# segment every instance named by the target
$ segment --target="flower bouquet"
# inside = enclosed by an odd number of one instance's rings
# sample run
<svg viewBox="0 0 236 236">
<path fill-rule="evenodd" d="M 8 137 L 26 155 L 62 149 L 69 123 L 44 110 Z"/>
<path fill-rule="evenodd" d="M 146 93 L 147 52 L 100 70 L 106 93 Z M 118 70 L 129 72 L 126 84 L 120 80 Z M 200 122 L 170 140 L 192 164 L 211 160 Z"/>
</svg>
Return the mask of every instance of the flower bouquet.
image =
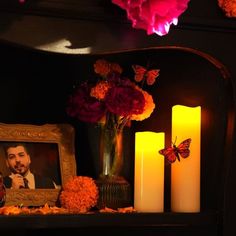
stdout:
<svg viewBox="0 0 236 236">
<path fill-rule="evenodd" d="M 128 198 L 128 190 L 129 186 L 126 180 L 120 174 L 123 164 L 122 139 L 123 129 L 131 120 L 141 121 L 149 117 L 153 111 L 155 107 L 152 96 L 142 88 L 145 83 L 152 85 L 159 74 L 159 69 L 153 69 L 149 70 L 142 66 L 137 65 L 133 65 L 134 74 L 134 82 L 122 75 L 123 70 L 119 64 L 115 63 L 111 63 L 103 59 L 98 59 L 94 65 L 94 71 L 100 77 L 95 81 L 87 81 L 83 83 L 75 90 L 74 94 L 70 96 L 67 111 L 68 115 L 82 121 L 100 124 L 101 128 L 100 150 L 101 172 L 97 182 L 100 189 L 100 199 L 104 196 L 102 201 L 104 204 L 100 207 L 124 207 L 126 204 L 110 204 L 106 202 L 103 192 L 109 190 L 109 197 L 116 201 L 115 197 L 113 197 L 115 192 L 125 192 L 125 198 Z M 106 186 L 104 188 L 104 182 Z"/>
</svg>

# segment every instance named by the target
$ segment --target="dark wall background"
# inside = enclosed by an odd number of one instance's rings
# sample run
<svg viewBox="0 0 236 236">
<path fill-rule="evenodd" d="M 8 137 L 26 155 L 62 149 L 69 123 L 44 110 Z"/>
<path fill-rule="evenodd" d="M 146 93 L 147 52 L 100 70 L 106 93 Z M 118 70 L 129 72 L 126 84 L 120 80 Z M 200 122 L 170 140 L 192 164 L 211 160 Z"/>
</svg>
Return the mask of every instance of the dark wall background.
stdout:
<svg viewBox="0 0 236 236">
<path fill-rule="evenodd" d="M 71 1 L 61 0 L 56 2 L 55 1 L 26 1 L 26 5 L 19 5 L 17 1 L 0 1 L 0 37 L 1 41 L 0 50 L 1 54 L 0 79 L 0 106 L 0 122 L 17 123 L 31 123 L 40 124 L 46 122 L 51 123 L 67 121 L 73 123 L 61 108 L 66 106 L 66 97 L 72 90 L 74 85 L 82 78 L 86 78 L 94 58 L 84 55 L 79 55 L 78 49 L 90 47 L 92 55 L 120 50 L 168 46 L 181 46 L 195 49 L 208 54 L 220 61 L 228 69 L 232 82 L 234 91 L 236 91 L 236 74 L 235 59 L 236 49 L 235 45 L 236 39 L 236 18 L 227 18 L 218 6 L 216 0 L 191 0 L 187 11 L 180 17 L 178 26 L 172 26 L 168 35 L 162 37 L 155 35 L 147 36 L 143 30 L 134 30 L 126 19 L 125 13 L 107 0 L 99 1 L 91 0 L 86 3 L 82 1 Z M 234 169 L 236 165 L 235 151 L 233 151 L 231 162 L 229 166 L 227 180 L 225 187 L 224 216 L 224 235 L 235 236 L 236 234 L 234 213 L 236 208 L 236 178 Z M 62 39 L 69 40 L 69 45 L 63 48 L 55 46 Z M 83 166 L 89 171 L 88 163 L 79 160 L 78 164 Z M 77 128 L 83 130 L 89 128 L 81 124 Z M 79 64 L 79 60 L 84 61 L 82 72 Z M 85 173 L 92 175 L 94 170 Z M 201 68 L 195 72 L 201 74 Z M 47 116 L 49 111 L 51 115 Z"/>
</svg>

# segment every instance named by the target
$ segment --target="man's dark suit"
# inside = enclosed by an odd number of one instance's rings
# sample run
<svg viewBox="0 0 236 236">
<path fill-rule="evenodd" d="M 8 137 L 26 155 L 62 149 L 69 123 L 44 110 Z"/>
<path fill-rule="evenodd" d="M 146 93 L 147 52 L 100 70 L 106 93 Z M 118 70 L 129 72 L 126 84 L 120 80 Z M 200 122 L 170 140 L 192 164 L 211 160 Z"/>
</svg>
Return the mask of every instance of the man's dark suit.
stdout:
<svg viewBox="0 0 236 236">
<path fill-rule="evenodd" d="M 35 182 L 35 188 L 38 189 L 38 188 L 47 189 L 55 188 L 55 187 L 52 180 L 49 178 L 37 175 L 34 174 Z M 12 180 L 9 176 L 5 176 L 3 179 L 4 184 L 6 188 L 11 188 L 12 184 Z"/>
</svg>

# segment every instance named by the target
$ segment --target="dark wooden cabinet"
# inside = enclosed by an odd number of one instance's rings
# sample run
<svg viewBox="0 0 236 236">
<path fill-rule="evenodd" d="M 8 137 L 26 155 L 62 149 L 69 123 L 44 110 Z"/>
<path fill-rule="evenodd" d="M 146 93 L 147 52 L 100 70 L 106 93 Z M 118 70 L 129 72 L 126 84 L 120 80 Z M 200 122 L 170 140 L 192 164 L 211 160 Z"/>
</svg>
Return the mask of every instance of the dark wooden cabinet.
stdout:
<svg viewBox="0 0 236 236">
<path fill-rule="evenodd" d="M 23 8 L 17 2 L 1 1 L 0 6 L 0 37 L 1 41 L 0 48 L 1 65 L 0 70 L 0 123 L 26 123 L 33 124 L 56 123 L 70 123 L 75 127 L 76 133 L 75 147 L 78 175 L 86 175 L 94 177 L 97 175 L 97 164 L 94 156 L 99 147 L 90 148 L 96 141 L 99 130 L 90 125 L 70 119 L 65 112 L 68 98 L 76 84 L 93 76 L 92 65 L 96 59 L 103 58 L 120 63 L 131 77 L 133 72 L 129 67 L 133 64 L 146 65 L 149 60 L 162 71 L 155 86 L 148 89 L 153 95 L 158 107 L 152 117 L 146 121 L 132 124 L 126 136 L 127 145 L 134 146 L 134 132 L 146 130 L 162 131 L 166 132 L 166 143 L 170 144 L 171 106 L 177 103 L 189 106 L 202 105 L 201 202 L 201 211 L 197 213 L 170 213 L 170 167 L 166 164 L 165 203 L 165 213 L 102 214 L 96 213 L 85 215 L 25 216 L 0 216 L 0 227 L 4 233 L 18 235 L 18 230 L 26 235 L 53 233 L 110 234 L 119 235 L 125 232 L 146 235 L 179 235 L 236 236 L 234 212 L 236 208 L 235 148 L 236 143 L 235 128 L 235 94 L 236 84 L 235 53 L 236 28 L 235 19 L 226 18 L 215 1 L 191 0 L 188 9 L 179 20 L 178 26 L 172 28 L 166 37 L 147 36 L 144 32 L 132 29 L 123 11 L 112 5 L 110 1 L 88 1 L 79 8 L 79 1 L 58 1 L 58 7 L 54 7 L 55 0 L 30 2 L 29 0 Z M 91 47 L 91 54 L 66 54 L 40 50 L 40 45 L 46 45 L 66 37 L 72 45 L 66 46 L 73 49 Z M 126 153 L 128 157 L 124 171 L 125 177 L 133 184 L 134 152 L 126 146 Z M 76 2 L 74 10 L 68 2 Z M 45 22 L 50 22 L 46 27 Z"/>
</svg>

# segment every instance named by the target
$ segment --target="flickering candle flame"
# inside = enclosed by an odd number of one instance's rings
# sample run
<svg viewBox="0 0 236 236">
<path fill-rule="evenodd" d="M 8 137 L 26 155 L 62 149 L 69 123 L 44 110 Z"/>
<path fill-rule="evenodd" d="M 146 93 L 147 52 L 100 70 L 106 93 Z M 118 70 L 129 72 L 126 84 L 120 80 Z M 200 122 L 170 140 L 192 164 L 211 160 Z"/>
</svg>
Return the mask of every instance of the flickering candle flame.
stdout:
<svg viewBox="0 0 236 236">
<path fill-rule="evenodd" d="M 200 138 L 201 124 L 201 107 L 188 107 L 180 105 L 177 105 L 172 108 L 172 140 L 175 140 L 177 137 L 177 142 L 179 142 L 186 139 L 191 138 L 190 154 L 188 158 L 181 158 L 181 161 L 175 161 L 171 166 L 171 210 L 175 212 L 200 212 L 200 146 L 201 142 Z"/>
<path fill-rule="evenodd" d="M 135 137 L 135 176 L 134 199 L 134 206 L 137 211 L 142 212 L 163 212 L 164 206 L 164 158 L 157 152 L 164 147 L 164 134 L 162 131 L 161 133 L 149 132 L 136 132 Z"/>
</svg>

